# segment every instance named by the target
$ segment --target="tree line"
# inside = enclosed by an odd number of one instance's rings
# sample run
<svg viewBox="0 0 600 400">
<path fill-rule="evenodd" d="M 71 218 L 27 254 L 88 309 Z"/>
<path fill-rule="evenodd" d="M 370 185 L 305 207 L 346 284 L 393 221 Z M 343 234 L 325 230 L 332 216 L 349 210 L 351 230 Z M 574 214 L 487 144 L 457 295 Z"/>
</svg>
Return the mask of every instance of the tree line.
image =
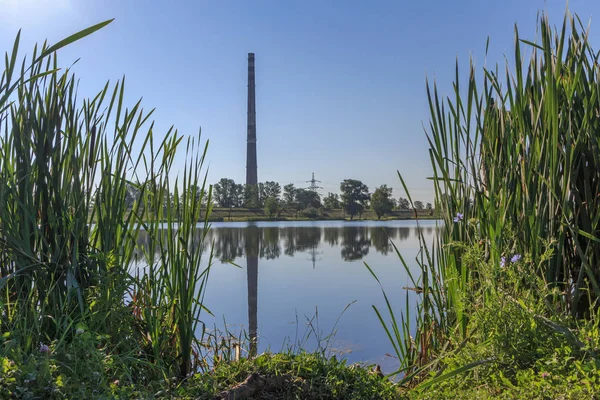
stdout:
<svg viewBox="0 0 600 400">
<path fill-rule="evenodd" d="M 369 187 L 359 180 L 351 179 L 345 179 L 340 184 L 341 196 L 330 192 L 322 198 L 315 190 L 296 187 L 290 183 L 282 187 L 279 183 L 271 181 L 262 182 L 255 186 L 235 183 L 233 179 L 223 178 L 213 185 L 212 200 L 214 206 L 225 208 L 242 208 L 255 209 L 262 208 L 270 218 L 280 215 L 285 210 L 291 210 L 310 218 L 318 217 L 320 209 L 326 210 L 341 209 L 352 219 L 357 215 L 362 219 L 362 214 L 365 210 L 372 209 L 379 219 L 395 210 L 409 210 L 413 208 L 419 211 L 428 210 L 433 214 L 433 207 L 431 203 L 425 204 L 421 201 L 414 201 L 412 208 L 408 199 L 401 197 L 397 199 L 393 197 L 392 189 L 385 185 L 378 186 L 373 193 L 369 193 Z M 208 197 L 206 191 L 202 192 L 201 188 L 192 187 L 178 197 L 173 194 L 164 197 L 165 201 L 164 207 L 174 206 L 176 201 L 180 201 L 184 196 L 196 198 L 206 204 Z M 129 209 L 133 207 L 133 203 L 140 200 L 140 185 L 128 184 L 126 188 L 125 200 Z M 151 190 L 154 185 L 146 184 L 147 190 Z"/>
<path fill-rule="evenodd" d="M 376 188 L 374 192 L 370 194 L 368 186 L 359 180 L 351 179 L 344 179 L 340 184 L 341 196 L 330 192 L 322 198 L 316 191 L 310 189 L 298 188 L 293 184 L 288 184 L 282 187 L 279 183 L 271 181 L 261 182 L 257 186 L 240 184 L 236 184 L 233 179 L 223 178 L 213 185 L 213 199 L 216 206 L 226 208 L 241 207 L 253 209 L 264 208 L 266 214 L 270 217 L 276 216 L 284 210 L 302 211 L 304 215 L 316 217 L 319 209 L 342 209 L 352 219 L 357 215 L 361 218 L 363 212 L 368 209 L 372 209 L 379 219 L 395 209 L 411 210 L 409 199 L 401 198 L 397 199 L 392 196 L 392 188 L 385 185 Z M 414 201 L 414 210 L 429 210 L 433 213 L 433 207 L 431 203 L 425 204 L 421 201 Z"/>
</svg>

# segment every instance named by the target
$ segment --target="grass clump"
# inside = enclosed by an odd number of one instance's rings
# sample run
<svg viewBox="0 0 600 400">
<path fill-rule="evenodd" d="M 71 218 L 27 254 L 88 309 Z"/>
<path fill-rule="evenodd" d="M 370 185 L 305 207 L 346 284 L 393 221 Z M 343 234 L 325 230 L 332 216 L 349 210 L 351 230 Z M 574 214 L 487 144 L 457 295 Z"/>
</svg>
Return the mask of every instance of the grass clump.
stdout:
<svg viewBox="0 0 600 400">
<path fill-rule="evenodd" d="M 65 362 L 65 354 L 56 354 L 52 348 L 49 353 L 40 352 L 16 361 L 5 357 L 0 358 L 0 395 L 4 398 L 79 398 L 102 399 L 149 398 L 180 399 L 213 399 L 221 393 L 228 391 L 245 381 L 253 374 L 268 383 L 267 389 L 262 387 L 253 394 L 252 399 L 398 399 L 405 398 L 393 383 L 358 365 L 349 365 L 335 358 L 328 359 L 317 354 L 299 353 L 262 354 L 254 359 L 242 359 L 238 361 L 217 363 L 209 372 L 195 374 L 182 381 L 163 379 L 151 379 L 143 385 L 130 383 L 114 377 L 108 377 L 103 370 L 110 361 L 102 360 L 81 360 L 80 364 L 92 369 L 85 373 L 86 381 L 80 380 L 76 362 Z"/>
</svg>

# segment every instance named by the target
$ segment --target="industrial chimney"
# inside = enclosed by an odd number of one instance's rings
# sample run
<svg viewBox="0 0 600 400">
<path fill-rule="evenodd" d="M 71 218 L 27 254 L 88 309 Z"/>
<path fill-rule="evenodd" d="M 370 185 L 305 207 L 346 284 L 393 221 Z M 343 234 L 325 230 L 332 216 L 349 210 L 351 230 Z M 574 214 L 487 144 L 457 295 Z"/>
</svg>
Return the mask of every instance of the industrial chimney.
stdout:
<svg viewBox="0 0 600 400">
<path fill-rule="evenodd" d="M 254 53 L 248 53 L 248 101 L 247 124 L 247 165 L 246 184 L 256 186 L 256 200 L 258 200 L 257 183 L 258 185 L 257 172 L 256 132 L 256 119 L 255 96 L 255 57 Z"/>
</svg>

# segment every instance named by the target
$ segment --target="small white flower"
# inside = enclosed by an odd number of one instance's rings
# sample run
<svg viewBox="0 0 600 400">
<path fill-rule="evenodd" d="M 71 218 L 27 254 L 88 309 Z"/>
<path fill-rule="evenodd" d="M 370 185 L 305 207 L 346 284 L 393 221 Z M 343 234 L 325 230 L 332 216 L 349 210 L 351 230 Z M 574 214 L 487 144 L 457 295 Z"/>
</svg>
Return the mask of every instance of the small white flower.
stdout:
<svg viewBox="0 0 600 400">
<path fill-rule="evenodd" d="M 84 333 L 84 329 L 80 328 L 77 328 L 76 330 L 76 334 L 79 335 Z"/>
</svg>

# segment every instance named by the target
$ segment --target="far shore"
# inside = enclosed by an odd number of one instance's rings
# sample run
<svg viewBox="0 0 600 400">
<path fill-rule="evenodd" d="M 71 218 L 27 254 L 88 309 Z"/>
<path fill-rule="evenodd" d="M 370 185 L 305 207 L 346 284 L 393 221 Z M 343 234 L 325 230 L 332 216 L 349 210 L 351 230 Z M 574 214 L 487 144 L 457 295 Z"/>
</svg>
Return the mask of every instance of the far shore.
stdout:
<svg viewBox="0 0 600 400">
<path fill-rule="evenodd" d="M 394 210 L 378 219 L 376 214 L 371 210 L 366 210 L 360 215 L 355 215 L 352 219 L 345 213 L 343 209 L 326 209 L 312 210 L 315 212 L 309 213 L 305 211 L 283 210 L 270 218 L 262 209 L 232 208 L 220 208 L 214 207 L 209 220 L 212 222 L 247 222 L 270 221 L 309 221 L 313 220 L 320 221 L 375 221 L 428 219 L 440 219 L 440 214 L 432 210 Z"/>
</svg>

